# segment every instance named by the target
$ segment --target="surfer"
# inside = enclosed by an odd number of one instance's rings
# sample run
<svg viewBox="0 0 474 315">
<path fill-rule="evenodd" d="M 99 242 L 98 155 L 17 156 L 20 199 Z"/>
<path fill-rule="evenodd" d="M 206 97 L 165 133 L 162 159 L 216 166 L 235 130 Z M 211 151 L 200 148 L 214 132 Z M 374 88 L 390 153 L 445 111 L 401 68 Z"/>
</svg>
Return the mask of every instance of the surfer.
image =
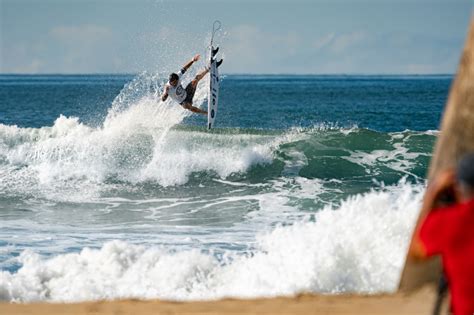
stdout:
<svg viewBox="0 0 474 315">
<path fill-rule="evenodd" d="M 450 170 L 440 173 L 432 182 L 427 189 L 422 211 L 427 211 L 427 215 L 422 219 L 414 234 L 407 257 L 413 261 L 426 259 L 434 255 L 441 255 L 444 269 L 448 282 L 451 294 L 452 308 L 455 314 L 474 314 L 474 236 L 473 232 L 474 228 L 474 152 L 464 156 L 458 164 L 456 171 Z M 436 203 L 446 195 L 453 196 L 455 204 L 448 206 L 444 206 Z"/>
<path fill-rule="evenodd" d="M 202 72 L 198 73 L 192 81 L 184 89 L 181 83 L 181 78 L 184 73 L 191 67 L 193 63 L 198 61 L 201 55 L 197 54 L 187 63 L 186 63 L 178 73 L 170 73 L 168 84 L 167 82 L 165 86 L 164 92 L 161 97 L 162 101 L 166 101 L 169 95 L 173 100 L 179 103 L 182 107 L 193 112 L 203 114 L 207 114 L 207 111 L 201 109 L 197 107 L 193 106 L 193 98 L 196 91 L 197 86 L 199 82 L 209 71 L 209 67 L 206 67 Z M 218 67 L 222 62 L 222 59 L 217 64 Z"/>
</svg>

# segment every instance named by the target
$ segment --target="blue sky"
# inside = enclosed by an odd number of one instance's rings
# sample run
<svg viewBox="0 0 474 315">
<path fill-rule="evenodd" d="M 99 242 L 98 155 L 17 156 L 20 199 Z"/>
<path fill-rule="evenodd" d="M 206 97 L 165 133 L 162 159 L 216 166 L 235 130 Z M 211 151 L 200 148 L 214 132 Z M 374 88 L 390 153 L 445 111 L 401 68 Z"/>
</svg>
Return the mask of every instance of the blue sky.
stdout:
<svg viewBox="0 0 474 315">
<path fill-rule="evenodd" d="M 286 0 L 220 0 L 172 0 L 0 0 L 0 73 L 107 73 L 168 72 L 177 69 L 195 53 L 205 54 L 213 21 L 217 19 L 222 20 L 223 28 L 218 37 L 225 60 L 223 73 L 240 73 L 359 74 L 423 74 L 455 72 L 472 12 L 473 0 Z"/>
</svg>

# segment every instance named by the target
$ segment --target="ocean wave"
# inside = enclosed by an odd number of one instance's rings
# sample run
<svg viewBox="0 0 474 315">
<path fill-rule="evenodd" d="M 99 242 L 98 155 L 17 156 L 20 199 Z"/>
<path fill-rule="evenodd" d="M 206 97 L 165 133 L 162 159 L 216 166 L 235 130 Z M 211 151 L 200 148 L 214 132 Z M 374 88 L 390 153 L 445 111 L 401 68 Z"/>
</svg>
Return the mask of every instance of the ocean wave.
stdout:
<svg viewBox="0 0 474 315">
<path fill-rule="evenodd" d="M 241 179 L 255 180 L 263 178 L 293 175 L 311 178 L 339 179 L 349 177 L 381 175 L 380 181 L 384 181 L 384 175 L 392 182 L 405 175 L 422 178 L 436 137 L 429 133 L 409 131 L 397 133 L 384 133 L 355 127 L 343 128 L 332 125 L 323 125 L 310 128 L 293 128 L 285 131 L 251 130 L 236 129 L 209 133 L 201 129 L 176 127 L 188 114 L 180 108 L 159 102 L 152 98 L 143 98 L 131 108 L 109 115 L 102 127 L 94 128 L 83 124 L 77 118 L 60 116 L 52 127 L 34 128 L 19 128 L 15 126 L 0 125 L 0 171 L 5 179 L 0 184 L 3 191 L 8 194 L 38 192 L 48 192 L 57 195 L 64 195 L 63 187 L 81 187 L 93 195 L 99 193 L 103 186 L 112 180 L 133 184 L 148 182 L 155 182 L 164 187 L 187 184 L 193 174 L 204 172 L 214 178 L 226 179 L 236 176 Z"/>
<path fill-rule="evenodd" d="M 0 271 L 0 300 L 22 302 L 43 301 L 66 302 L 105 299 L 134 298 L 156 298 L 178 300 L 206 300 L 227 297 L 251 298 L 267 296 L 290 295 L 305 292 L 335 293 L 350 292 L 368 293 L 391 292 L 396 289 L 403 264 L 408 242 L 420 205 L 424 187 L 401 181 L 399 184 L 363 194 L 351 196 L 338 205 L 328 205 L 321 210 L 287 226 L 278 226 L 271 231 L 257 236 L 255 249 L 240 255 L 230 251 L 218 256 L 199 250 L 173 250 L 163 247 L 136 245 L 121 241 L 106 242 L 101 248 L 84 248 L 80 252 L 62 254 L 52 257 L 43 257 L 30 250 L 23 251 L 17 259 L 23 266 L 16 272 Z"/>
<path fill-rule="evenodd" d="M 309 128 L 293 127 L 286 130 L 275 130 L 232 128 L 219 128 L 207 133 L 204 128 L 182 125 L 183 120 L 192 114 L 170 101 L 162 102 L 159 95 L 164 80 L 162 74 L 151 74 L 143 73 L 127 84 L 115 99 L 103 123 L 98 127 L 88 126 L 75 117 L 59 116 L 53 125 L 40 128 L 22 128 L 0 124 L 0 190 L 3 195 L 14 196 L 37 196 L 57 200 L 84 200 L 100 196 L 102 191 L 113 188 L 119 183 L 124 189 L 152 182 L 164 187 L 202 184 L 195 177 L 237 181 L 260 182 L 264 180 L 276 180 L 282 177 L 296 177 L 328 179 L 366 178 L 377 176 L 379 181 L 393 183 L 406 175 L 419 179 L 423 177 L 436 134 L 431 131 L 423 132 L 409 131 L 389 133 L 360 128 L 356 125 L 342 126 L 336 123 L 321 123 Z M 208 84 L 200 84 L 195 96 L 195 106 L 201 106 L 205 101 Z"/>
</svg>

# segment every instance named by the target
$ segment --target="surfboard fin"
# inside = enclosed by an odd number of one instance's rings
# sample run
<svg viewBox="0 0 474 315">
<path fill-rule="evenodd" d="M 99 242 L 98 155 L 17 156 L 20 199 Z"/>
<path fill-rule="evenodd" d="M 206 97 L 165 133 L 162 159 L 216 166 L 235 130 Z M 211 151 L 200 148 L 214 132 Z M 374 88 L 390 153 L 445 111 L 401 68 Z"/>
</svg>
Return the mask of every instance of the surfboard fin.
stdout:
<svg viewBox="0 0 474 315">
<path fill-rule="evenodd" d="M 217 61 L 216 67 L 218 67 L 222 64 L 223 60 L 222 58 L 221 60 Z"/>
<path fill-rule="evenodd" d="M 213 57 L 218 53 L 219 49 L 219 47 L 216 47 L 216 48 L 212 50 L 212 57 Z"/>
</svg>

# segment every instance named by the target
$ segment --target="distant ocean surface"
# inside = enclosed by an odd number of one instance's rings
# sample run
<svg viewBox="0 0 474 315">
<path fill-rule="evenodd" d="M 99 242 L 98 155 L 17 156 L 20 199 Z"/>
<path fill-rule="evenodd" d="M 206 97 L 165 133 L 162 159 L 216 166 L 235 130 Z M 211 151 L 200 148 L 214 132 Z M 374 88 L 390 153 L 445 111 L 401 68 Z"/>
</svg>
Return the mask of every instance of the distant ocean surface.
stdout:
<svg viewBox="0 0 474 315">
<path fill-rule="evenodd" d="M 396 289 L 409 240 L 425 186 L 425 176 L 452 76 L 347 76 L 223 75 L 221 83 L 220 101 L 215 130 L 206 131 L 207 117 L 190 113 L 171 101 L 163 103 L 159 99 L 166 75 L 145 73 L 138 75 L 0 75 L 0 300 L 21 302 L 40 301 L 75 301 L 124 298 L 156 298 L 178 300 L 202 300 L 226 297 L 254 297 L 288 295 L 304 292 L 340 293 L 345 292 L 389 292 Z M 195 105 L 205 107 L 208 81 L 203 79 L 196 94 Z"/>
</svg>

